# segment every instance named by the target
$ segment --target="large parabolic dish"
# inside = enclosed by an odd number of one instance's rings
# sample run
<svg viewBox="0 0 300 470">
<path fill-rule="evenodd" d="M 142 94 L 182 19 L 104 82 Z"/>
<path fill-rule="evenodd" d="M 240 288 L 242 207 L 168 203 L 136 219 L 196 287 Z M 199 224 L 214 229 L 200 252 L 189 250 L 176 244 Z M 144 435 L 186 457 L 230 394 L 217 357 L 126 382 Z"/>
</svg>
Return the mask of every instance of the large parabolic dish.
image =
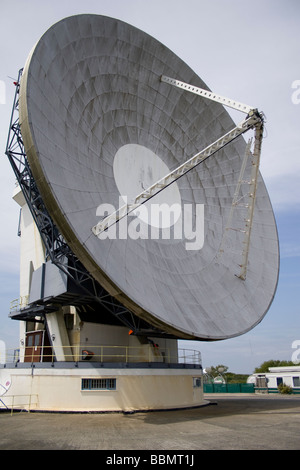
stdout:
<svg viewBox="0 0 300 470">
<path fill-rule="evenodd" d="M 145 33 L 119 20 L 96 15 L 80 15 L 64 19 L 50 28 L 35 45 L 24 68 L 20 89 L 20 124 L 26 152 L 31 169 L 47 209 L 70 247 L 91 275 L 112 295 L 138 316 L 159 329 L 182 338 L 208 340 L 224 339 L 245 333 L 261 321 L 272 301 L 277 285 L 279 260 L 278 237 L 273 212 L 265 186 L 260 174 L 257 183 L 255 208 L 248 254 L 246 280 L 237 276 L 243 248 L 243 224 L 242 205 L 230 216 L 247 143 L 241 136 L 190 171 L 146 204 L 175 203 L 183 209 L 178 219 L 183 220 L 184 208 L 189 207 L 197 215 L 196 206 L 202 204 L 204 209 L 204 243 L 196 249 L 187 249 L 188 233 L 180 238 L 163 236 L 159 228 L 159 238 L 149 235 L 150 228 L 140 213 L 139 223 L 140 236 L 130 236 L 129 229 L 125 235 L 100 239 L 91 230 L 100 220 L 100 208 L 118 208 L 125 196 L 131 198 L 230 130 L 235 124 L 223 106 L 160 81 L 163 74 L 208 90 L 206 85 L 187 65 L 165 46 Z M 132 222 L 137 223 L 137 217 L 131 214 L 124 218 L 128 226 Z M 240 182 L 241 198 L 245 198 L 247 184 Z M 251 160 L 243 176 L 243 182 L 251 169 Z M 178 222 L 176 218 L 168 224 L 172 227 Z M 230 218 L 231 228 L 226 225 Z"/>
</svg>

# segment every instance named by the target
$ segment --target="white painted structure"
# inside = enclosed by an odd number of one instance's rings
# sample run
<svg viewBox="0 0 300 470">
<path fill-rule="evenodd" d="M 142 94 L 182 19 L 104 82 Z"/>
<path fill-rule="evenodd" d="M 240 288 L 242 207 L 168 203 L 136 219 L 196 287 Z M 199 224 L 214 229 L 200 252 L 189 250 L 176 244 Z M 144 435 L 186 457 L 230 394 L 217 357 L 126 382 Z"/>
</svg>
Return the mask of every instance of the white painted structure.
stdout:
<svg viewBox="0 0 300 470">
<path fill-rule="evenodd" d="M 1 406 L 54 411 L 124 411 L 189 407 L 204 404 L 200 352 L 178 350 L 177 338 L 189 340 L 220 340 L 244 334 L 260 322 L 270 306 L 277 286 L 279 253 L 275 218 L 259 168 L 264 116 L 258 110 L 209 92 L 200 78 L 167 48 L 141 31 L 116 19 L 93 15 L 77 15 L 58 22 L 47 31 L 33 49 L 18 79 L 13 111 L 18 110 L 18 120 L 12 120 L 6 152 L 22 190 L 16 189 L 14 198 L 21 207 L 20 231 L 21 235 L 20 302 L 13 317 L 21 323 L 19 355 L 8 355 L 7 363 L 0 365 Z M 155 204 L 176 206 L 179 210 L 166 220 L 144 218 L 150 199 L 152 208 Z M 106 237 L 117 221 L 119 229 L 131 213 L 135 214 L 133 236 Z M 234 124 L 222 105 L 236 108 L 248 115 L 238 125 Z M 248 130 L 254 130 L 253 154 L 242 138 Z M 160 228 L 162 237 L 146 237 L 147 232 Z M 98 212 L 100 207 L 109 206 L 106 215 Z M 184 229 L 178 237 L 178 230 L 184 220 Z"/>
<path fill-rule="evenodd" d="M 204 405 L 203 392 L 201 358 L 199 351 L 178 350 L 177 340 L 164 338 L 139 338 L 130 334 L 127 327 L 82 321 L 75 307 L 64 306 L 57 310 L 46 314 L 46 321 L 37 317 L 35 322 L 29 321 L 20 321 L 20 342 L 18 355 L 13 351 L 6 351 L 6 361 L 0 365 L 0 408 L 52 411 L 87 412 L 122 411 L 127 412 L 139 410 L 169 409 Z M 15 187 L 13 198 L 21 207 L 20 227 L 21 243 L 20 284 L 20 301 L 18 307 L 21 312 L 27 305 L 30 298 L 33 275 L 44 263 L 44 248 L 38 231 L 19 187 Z"/>
<path fill-rule="evenodd" d="M 20 367 L 10 370 L 9 378 L 4 379 L 10 381 L 11 385 L 6 394 L 3 394 L 1 398 L 7 408 L 14 408 L 30 410 L 77 412 L 98 412 L 119 411 L 127 412 L 149 410 L 172 409 L 204 405 L 202 386 L 197 385 L 197 381 L 201 380 L 198 371 L 185 370 L 136 368 L 95 368 L 90 366 L 86 368 L 65 365 L 65 368 L 38 367 L 24 369 Z M 8 373 L 4 370 L 0 370 L 0 378 L 3 372 Z"/>
<path fill-rule="evenodd" d="M 255 373 L 248 377 L 247 383 L 254 383 L 256 387 L 262 388 L 267 386 L 268 390 L 277 389 L 280 384 L 284 384 L 292 388 L 300 393 L 300 365 L 294 365 L 296 366 L 276 367 L 270 367 L 268 373 Z"/>
<path fill-rule="evenodd" d="M 188 66 L 165 46 L 143 32 L 117 19 L 87 14 L 66 18 L 53 25 L 38 41 L 28 58 L 21 76 L 19 103 L 19 122 L 27 160 L 44 205 L 67 245 L 89 273 L 106 291 L 140 319 L 168 334 L 178 338 L 196 340 L 220 340 L 244 334 L 260 322 L 271 305 L 277 285 L 279 260 L 278 239 L 274 216 L 267 191 L 259 171 L 260 152 L 264 120 L 263 114 L 256 109 L 208 91 L 207 86 Z M 138 217 L 132 220 L 132 214 L 150 201 L 176 204 L 183 211 L 188 205 L 193 226 L 190 232 L 178 237 L 176 224 L 164 223 L 161 230 L 170 229 L 171 235 L 168 239 L 153 237 L 144 238 L 144 230 L 152 231 L 158 223 L 140 226 Z M 123 220 L 133 232 L 134 237 L 98 237 L 117 220 L 119 228 Z M 244 113 L 242 121 L 236 125 L 223 106 L 230 106 Z M 255 134 L 250 149 L 243 136 L 248 131 Z M 103 204 L 111 206 L 106 215 L 96 213 Z M 121 196 L 129 196 L 128 207 L 118 203 Z"/>
</svg>

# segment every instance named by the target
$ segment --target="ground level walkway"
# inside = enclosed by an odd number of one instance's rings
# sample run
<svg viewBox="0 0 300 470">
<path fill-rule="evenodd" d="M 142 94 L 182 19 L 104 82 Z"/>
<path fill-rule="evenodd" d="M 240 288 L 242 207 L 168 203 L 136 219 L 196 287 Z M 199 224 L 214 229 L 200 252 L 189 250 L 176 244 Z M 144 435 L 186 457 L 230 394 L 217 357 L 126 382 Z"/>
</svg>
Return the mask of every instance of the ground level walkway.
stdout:
<svg viewBox="0 0 300 470">
<path fill-rule="evenodd" d="M 1 431 L 0 450 L 22 450 L 56 450 L 145 450 L 190 450 L 255 449 L 259 450 L 278 449 L 300 449 L 300 395 L 281 396 L 277 395 L 237 394 L 205 395 L 211 405 L 195 409 L 127 414 L 118 413 L 104 414 L 70 414 L 13 412 L 12 416 L 9 412 L 0 412 L 0 425 Z"/>
</svg>

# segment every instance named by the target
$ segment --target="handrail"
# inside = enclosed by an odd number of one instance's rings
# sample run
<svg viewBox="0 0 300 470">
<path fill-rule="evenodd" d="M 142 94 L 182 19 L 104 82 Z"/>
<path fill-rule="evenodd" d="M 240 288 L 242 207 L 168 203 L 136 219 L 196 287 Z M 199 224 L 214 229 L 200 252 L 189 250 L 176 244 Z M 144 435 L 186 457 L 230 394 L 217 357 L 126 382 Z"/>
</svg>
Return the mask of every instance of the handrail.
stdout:
<svg viewBox="0 0 300 470">
<path fill-rule="evenodd" d="M 10 302 L 10 311 L 12 312 L 20 310 L 26 308 L 29 302 L 29 295 L 25 295 L 18 298 L 14 299 Z"/>
<path fill-rule="evenodd" d="M 6 395 L 5 393 L 5 395 L 1 397 L 0 404 L 0 409 L 4 408 L 11 411 L 11 416 L 13 413 L 14 409 L 20 409 L 24 407 L 28 407 L 27 412 L 28 410 L 29 413 L 32 408 L 32 406 L 34 406 L 38 405 L 38 394 L 26 394 L 10 395 Z M 22 396 L 22 400 L 20 399 Z"/>
<path fill-rule="evenodd" d="M 201 352 L 196 350 L 181 348 L 177 350 L 172 350 L 169 348 L 161 348 L 156 345 L 148 345 L 148 349 L 141 346 L 122 346 L 96 345 L 76 344 L 78 345 L 50 347 L 52 346 L 40 346 L 24 347 L 22 351 L 15 349 L 7 349 L 5 362 L 10 363 L 25 362 L 29 363 L 44 362 L 70 361 L 79 362 L 88 362 L 86 361 L 105 363 L 109 362 L 136 363 L 144 362 L 149 363 L 164 363 L 201 365 Z"/>
</svg>

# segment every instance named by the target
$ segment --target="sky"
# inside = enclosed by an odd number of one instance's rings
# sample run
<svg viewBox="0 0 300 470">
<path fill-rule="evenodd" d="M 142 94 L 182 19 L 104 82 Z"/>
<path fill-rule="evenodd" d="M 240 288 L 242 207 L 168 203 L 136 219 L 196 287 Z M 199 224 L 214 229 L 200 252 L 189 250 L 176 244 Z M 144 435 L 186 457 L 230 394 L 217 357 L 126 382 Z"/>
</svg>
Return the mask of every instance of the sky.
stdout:
<svg viewBox="0 0 300 470">
<path fill-rule="evenodd" d="M 84 0 L 0 0 L 0 189 L 1 193 L 0 204 L 2 220 L 0 232 L 0 339 L 7 347 L 19 347 L 19 323 L 8 318 L 11 301 L 19 296 L 19 239 L 17 235 L 19 207 L 11 198 L 16 180 L 6 156 L 5 151 L 14 92 L 13 79 L 17 78 L 18 70 L 23 67 L 30 50 L 48 28 L 64 17 L 82 13 L 92 13 L 118 18 L 144 31 L 163 43 L 192 68 L 214 92 L 253 106 L 264 112 L 266 116 L 266 127 L 262 150 L 261 171 L 272 202 L 278 229 L 281 255 L 279 283 L 273 303 L 261 323 L 249 332 L 239 337 L 213 343 L 180 341 L 180 347 L 201 350 L 203 367 L 225 364 L 231 372 L 250 374 L 263 362 L 270 359 L 290 360 L 297 351 L 292 347 L 300 340 L 300 150 L 300 0 L 184 0 Z M 237 115 L 229 111 L 235 121 Z"/>
</svg>

